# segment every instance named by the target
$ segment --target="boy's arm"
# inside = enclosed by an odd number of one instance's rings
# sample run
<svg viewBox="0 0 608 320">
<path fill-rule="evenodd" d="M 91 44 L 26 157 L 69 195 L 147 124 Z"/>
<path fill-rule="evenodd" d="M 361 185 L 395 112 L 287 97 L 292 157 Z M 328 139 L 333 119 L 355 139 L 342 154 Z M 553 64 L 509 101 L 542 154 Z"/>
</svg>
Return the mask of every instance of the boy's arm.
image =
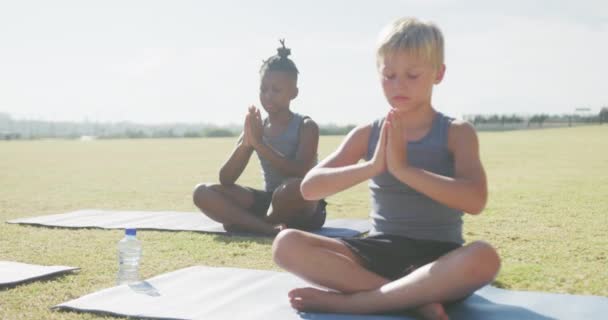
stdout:
<svg viewBox="0 0 608 320">
<path fill-rule="evenodd" d="M 303 198 L 309 200 L 319 200 L 355 185 L 381 173 L 386 170 L 385 152 L 386 138 L 386 134 L 384 125 L 381 131 L 379 140 L 374 155 L 370 161 L 358 163 L 367 153 L 368 142 L 371 130 L 371 125 L 354 128 L 347 136 L 341 145 L 334 152 L 312 169 L 308 173 L 304 178 L 301 185 L 301 190 Z"/>
<path fill-rule="evenodd" d="M 239 138 L 236 147 L 233 151 L 228 160 L 225 162 L 220 170 L 219 177 L 220 183 L 223 185 L 233 185 L 240 176 L 247 165 L 250 158 L 254 150 L 251 146 L 246 143 L 245 138 L 245 133 L 243 132 Z"/>
<path fill-rule="evenodd" d="M 390 171 L 394 176 L 411 187 L 446 206 L 472 214 L 479 214 L 485 206 L 487 201 L 487 184 L 485 172 L 479 156 L 479 144 L 477 135 L 472 125 L 466 122 L 453 122 L 449 129 L 448 140 L 448 147 L 454 157 L 454 178 L 440 175 L 421 169 L 405 165 L 400 166 Z"/>
<path fill-rule="evenodd" d="M 269 161 L 273 167 L 277 169 L 283 176 L 290 177 L 303 177 L 310 169 L 314 164 L 317 153 L 319 137 L 319 129 L 317 125 L 312 119 L 305 118 L 300 128 L 300 135 L 296 155 L 294 160 L 287 159 L 282 155 L 259 139 L 259 141 L 255 141 L 254 147 L 260 156 Z"/>
</svg>

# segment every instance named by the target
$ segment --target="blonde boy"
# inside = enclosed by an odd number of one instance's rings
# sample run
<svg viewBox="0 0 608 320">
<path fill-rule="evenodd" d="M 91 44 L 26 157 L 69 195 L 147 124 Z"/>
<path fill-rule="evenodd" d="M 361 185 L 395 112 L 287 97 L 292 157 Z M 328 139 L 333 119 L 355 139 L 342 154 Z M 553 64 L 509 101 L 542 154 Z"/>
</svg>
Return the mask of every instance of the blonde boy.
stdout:
<svg viewBox="0 0 608 320">
<path fill-rule="evenodd" d="M 339 148 L 310 171 L 304 178 L 301 189 L 304 198 L 310 200 L 324 198 L 369 179 L 372 207 L 370 216 L 374 225 L 370 235 L 361 239 L 331 239 L 292 229 L 282 230 L 273 244 L 274 261 L 281 267 L 316 285 L 331 289 L 327 291 L 310 287 L 294 289 L 289 294 L 291 305 L 298 310 L 349 313 L 373 313 L 406 309 L 413 309 L 426 319 L 448 319 L 443 304 L 463 299 L 494 279 L 500 267 L 500 260 L 494 248 L 485 242 L 477 241 L 464 245 L 462 234 L 462 214 L 466 213 L 475 215 L 481 213 L 487 201 L 487 185 L 485 173 L 480 159 L 478 139 L 474 128 L 468 123 L 448 117 L 435 110 L 431 102 L 433 86 L 441 82 L 445 72 L 443 57 L 443 37 L 436 25 L 411 18 L 402 18 L 389 25 L 381 35 L 377 53 L 377 64 L 384 94 L 390 107 L 387 117 L 353 129 Z"/>
</svg>

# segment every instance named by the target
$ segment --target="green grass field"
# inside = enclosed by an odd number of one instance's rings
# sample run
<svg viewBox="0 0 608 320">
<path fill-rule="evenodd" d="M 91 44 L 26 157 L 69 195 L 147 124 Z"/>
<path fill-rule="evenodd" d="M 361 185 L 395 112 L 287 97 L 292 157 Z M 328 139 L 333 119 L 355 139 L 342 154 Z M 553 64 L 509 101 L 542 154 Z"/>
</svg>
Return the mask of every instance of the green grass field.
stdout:
<svg viewBox="0 0 608 320">
<path fill-rule="evenodd" d="M 483 238 L 496 246 L 502 258 L 502 269 L 494 285 L 506 288 L 608 296 L 608 126 L 583 127 L 522 131 L 480 133 L 482 157 L 489 179 L 490 199 L 486 209 L 480 216 L 465 218 L 465 236 L 468 242 Z M 64 212 L 84 208 L 194 211 L 190 193 L 197 182 L 217 181 L 217 171 L 233 147 L 235 139 L 207 139 L 75 141 L 0 141 L 0 220 Z M 75 230 L 32 227 L 0 223 L 0 259 L 46 265 L 65 265 L 81 267 L 79 273 L 31 283 L 0 291 L 0 319 L 100 319 L 95 315 L 50 311 L 50 306 L 114 285 L 117 267 L 116 246 L 123 232 L 88 229 Z M 142 231 L 137 234 L 145 248 L 140 272 L 145 278 L 193 265 L 223 266 L 279 270 L 271 260 L 271 239 L 228 237 L 187 232 L 164 232 Z M 362 184 L 328 199 L 330 217 L 366 217 L 369 207 L 366 185 Z M 253 159 L 239 183 L 261 187 L 258 159 Z M 342 137 L 321 137 L 320 156 L 324 157 L 338 145 Z"/>
</svg>

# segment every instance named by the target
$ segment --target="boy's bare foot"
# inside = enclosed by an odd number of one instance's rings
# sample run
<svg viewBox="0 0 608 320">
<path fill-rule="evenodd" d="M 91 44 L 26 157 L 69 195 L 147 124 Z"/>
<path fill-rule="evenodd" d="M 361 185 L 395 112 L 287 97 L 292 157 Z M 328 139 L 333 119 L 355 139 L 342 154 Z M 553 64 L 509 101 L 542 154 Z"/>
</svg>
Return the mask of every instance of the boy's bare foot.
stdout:
<svg viewBox="0 0 608 320">
<path fill-rule="evenodd" d="M 348 313 L 348 309 L 344 308 L 345 296 L 340 293 L 331 292 L 310 287 L 298 288 L 290 291 L 288 294 L 291 306 L 298 311 L 322 312 L 335 313 Z"/>
<path fill-rule="evenodd" d="M 442 304 L 438 303 L 431 303 L 419 307 L 415 309 L 416 313 L 424 319 L 429 320 L 450 320 Z"/>
<path fill-rule="evenodd" d="M 298 288 L 291 291 L 288 294 L 291 306 L 298 311 L 318 312 L 337 313 L 358 313 L 356 306 L 349 307 L 347 301 L 347 296 L 341 293 L 333 292 L 308 287 L 306 288 Z M 415 309 L 416 313 L 423 319 L 428 320 L 450 320 L 441 303 L 431 303 Z"/>
</svg>

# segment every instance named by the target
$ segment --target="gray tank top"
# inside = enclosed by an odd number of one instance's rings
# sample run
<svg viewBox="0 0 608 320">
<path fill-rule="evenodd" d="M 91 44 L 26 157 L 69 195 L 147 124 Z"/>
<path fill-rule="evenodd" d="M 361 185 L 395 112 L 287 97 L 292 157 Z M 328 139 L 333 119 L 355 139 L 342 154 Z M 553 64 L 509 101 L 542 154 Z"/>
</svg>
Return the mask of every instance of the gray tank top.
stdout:
<svg viewBox="0 0 608 320">
<path fill-rule="evenodd" d="M 370 234 L 387 234 L 404 236 L 410 238 L 443 241 L 463 244 L 462 229 L 462 212 L 443 205 L 401 182 L 390 173 L 386 172 L 372 178 L 369 183 L 371 194 L 371 216 L 373 224 Z M 454 177 L 454 163 L 453 156 L 447 146 L 448 129 L 453 119 L 437 113 L 429 133 L 420 140 L 413 142 L 408 142 L 408 163 L 412 166 L 445 176 Z M 366 159 L 371 159 L 374 153 L 384 118 L 373 122 L 368 147 Z"/>
<path fill-rule="evenodd" d="M 296 153 L 299 145 L 300 129 L 302 123 L 307 117 L 293 112 L 293 115 L 285 131 L 276 137 L 263 136 L 264 142 L 280 153 L 284 157 L 291 160 L 295 159 Z M 280 172 L 273 167 L 270 162 L 262 157 L 258 154 L 264 179 L 265 190 L 271 192 L 275 190 L 287 177 L 283 176 Z M 267 118 L 264 121 L 265 125 L 268 120 Z"/>
</svg>

